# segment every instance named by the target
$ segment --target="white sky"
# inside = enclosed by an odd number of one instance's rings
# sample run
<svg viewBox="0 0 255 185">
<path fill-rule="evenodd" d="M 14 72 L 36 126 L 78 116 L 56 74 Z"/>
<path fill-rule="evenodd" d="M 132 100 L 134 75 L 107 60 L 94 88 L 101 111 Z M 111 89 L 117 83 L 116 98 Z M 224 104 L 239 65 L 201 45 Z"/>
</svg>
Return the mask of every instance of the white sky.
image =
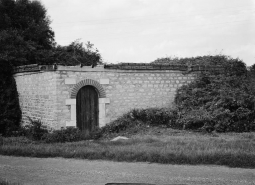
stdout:
<svg viewBox="0 0 255 185">
<path fill-rule="evenodd" d="M 234 58 L 241 58 L 248 66 L 255 63 L 255 0 L 40 0 L 47 9 L 52 22 L 51 26 L 55 32 L 55 38 L 57 43 L 61 45 L 67 45 L 78 38 L 84 43 L 90 41 L 98 49 L 102 56 L 104 61 L 108 63 L 127 62 L 151 62 L 158 58 L 167 57 L 186 57 L 221 54 L 228 55 Z"/>
</svg>

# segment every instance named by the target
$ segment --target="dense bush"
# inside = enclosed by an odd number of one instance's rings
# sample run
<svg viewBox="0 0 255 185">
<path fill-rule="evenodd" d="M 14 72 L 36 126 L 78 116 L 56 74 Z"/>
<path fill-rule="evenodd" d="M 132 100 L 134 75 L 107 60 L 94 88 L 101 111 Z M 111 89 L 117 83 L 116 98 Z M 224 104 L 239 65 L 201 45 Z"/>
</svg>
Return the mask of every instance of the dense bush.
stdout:
<svg viewBox="0 0 255 185">
<path fill-rule="evenodd" d="M 123 131 L 125 131 L 129 129 L 135 129 L 135 128 L 139 129 L 140 126 L 161 126 L 174 127 L 176 124 L 177 112 L 174 110 L 165 109 L 161 108 L 150 108 L 146 109 L 134 109 L 123 115 L 116 120 L 92 133 L 91 137 L 95 138 L 99 138 L 103 136 L 107 135 L 110 133 L 119 133 Z"/>
<path fill-rule="evenodd" d="M 19 128 L 20 124 L 21 116 L 21 112 L 19 104 L 18 94 L 14 77 L 12 75 L 12 66 L 8 62 L 4 60 L 0 60 L 0 134 L 7 135 L 9 135 L 13 130 L 17 130 Z"/>
<path fill-rule="evenodd" d="M 254 78 L 247 71 L 245 66 L 239 59 L 230 59 L 226 58 L 226 61 L 221 61 L 223 66 L 228 69 L 229 73 L 220 74 L 216 75 L 209 72 L 200 74 L 196 80 L 188 85 L 182 87 L 178 89 L 175 101 L 180 116 L 177 123 L 184 128 L 190 129 L 205 128 L 211 128 L 214 130 L 221 132 L 232 131 L 236 132 L 251 131 L 255 131 L 255 90 L 253 82 Z"/>
<path fill-rule="evenodd" d="M 83 133 L 77 128 L 70 127 L 59 129 L 61 130 L 55 130 L 51 131 L 39 120 L 32 120 L 32 119 L 28 117 L 30 121 L 30 123 L 20 128 L 19 130 L 12 133 L 12 136 L 24 136 L 31 140 L 36 141 L 40 141 L 48 143 L 53 143 L 62 142 L 60 143 L 69 142 L 79 141 L 82 140 L 91 138 L 89 137 L 85 137 L 84 133 Z M 95 132 L 92 133 L 95 134 Z"/>
<path fill-rule="evenodd" d="M 27 125 L 21 127 L 17 130 L 13 132 L 9 135 L 15 137 L 24 136 L 30 140 L 35 141 L 39 141 L 49 143 L 53 143 L 62 142 L 60 143 L 69 142 L 79 141 L 82 140 L 89 139 L 93 136 L 94 138 L 98 138 L 95 130 L 92 135 L 91 133 L 91 137 L 89 136 L 85 137 L 84 133 L 83 133 L 77 128 L 71 127 L 63 128 L 59 130 L 50 130 L 39 120 L 34 120 L 28 117 L 29 121 L 31 122 Z"/>
<path fill-rule="evenodd" d="M 131 127 L 134 127 L 140 124 L 137 120 L 133 120 L 130 116 L 129 113 L 127 113 L 120 117 L 116 120 L 99 129 L 97 133 L 98 137 L 101 137 L 103 135 L 107 135 L 109 133 L 118 133 L 127 129 Z"/>
<path fill-rule="evenodd" d="M 133 109 L 133 110 L 129 112 L 129 116 L 134 120 L 139 120 L 148 125 L 154 126 L 161 125 L 169 125 L 169 120 L 170 122 L 170 124 L 174 124 L 174 120 L 175 121 L 177 116 L 177 112 L 176 111 L 162 108 L 149 108 L 147 109 Z"/>
<path fill-rule="evenodd" d="M 48 133 L 48 130 L 46 126 L 44 125 L 43 124 L 40 120 L 33 120 L 30 118 L 29 117 L 30 123 L 30 124 L 24 126 L 21 130 L 21 134 L 25 133 L 25 136 L 32 140 L 42 140 L 44 135 L 44 134 Z"/>
<path fill-rule="evenodd" d="M 69 142 L 79 141 L 81 140 L 88 139 L 87 137 L 86 139 L 84 135 L 78 128 L 68 127 L 67 128 L 59 130 L 54 130 L 53 132 L 44 134 L 42 139 L 47 143 L 51 143 L 62 142 L 60 143 Z"/>
</svg>

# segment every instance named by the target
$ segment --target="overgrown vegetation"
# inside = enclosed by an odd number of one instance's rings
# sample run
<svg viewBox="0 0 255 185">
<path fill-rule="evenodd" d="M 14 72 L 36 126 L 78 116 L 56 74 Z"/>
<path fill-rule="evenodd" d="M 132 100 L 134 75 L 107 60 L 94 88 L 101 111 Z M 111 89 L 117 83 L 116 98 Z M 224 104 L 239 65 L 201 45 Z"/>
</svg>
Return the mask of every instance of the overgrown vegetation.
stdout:
<svg viewBox="0 0 255 185">
<path fill-rule="evenodd" d="M 233 131 L 238 132 L 251 131 L 255 131 L 255 91 L 246 76 L 236 76 L 238 75 L 230 76 L 224 75 L 212 76 L 209 74 L 202 74 L 198 79 L 187 86 L 183 86 L 177 91 L 177 95 L 175 100 L 180 116 L 178 120 L 179 124 L 183 125 L 186 129 L 198 128 L 203 127 L 212 128 L 219 132 Z"/>
<path fill-rule="evenodd" d="M 186 129 L 194 129 L 203 128 L 210 132 L 214 130 L 221 132 L 226 132 L 230 131 L 239 132 L 255 131 L 255 65 L 251 66 L 249 71 L 241 60 L 221 55 L 217 56 L 208 56 L 189 58 L 184 58 L 180 59 L 176 58 L 166 58 L 158 59 L 152 63 L 163 63 L 187 65 L 213 65 L 221 66 L 224 68 L 223 72 L 208 71 L 198 74 L 196 80 L 189 84 L 178 89 L 177 94 L 175 99 L 176 109 L 178 113 L 178 117 L 176 121 L 178 127 Z"/>
<path fill-rule="evenodd" d="M 244 63 L 237 59 L 233 59 L 223 56 L 221 57 L 216 57 L 212 60 L 204 61 L 205 64 L 209 64 L 220 59 L 220 63 L 225 69 L 225 73 L 215 74 L 209 71 L 199 74 L 196 80 L 189 84 L 178 89 L 175 102 L 179 117 L 176 122 L 185 129 L 193 129 L 204 128 L 210 131 L 215 130 L 219 132 L 240 132 L 255 131 L 255 94 L 254 75 L 252 71 L 248 71 Z"/>
</svg>

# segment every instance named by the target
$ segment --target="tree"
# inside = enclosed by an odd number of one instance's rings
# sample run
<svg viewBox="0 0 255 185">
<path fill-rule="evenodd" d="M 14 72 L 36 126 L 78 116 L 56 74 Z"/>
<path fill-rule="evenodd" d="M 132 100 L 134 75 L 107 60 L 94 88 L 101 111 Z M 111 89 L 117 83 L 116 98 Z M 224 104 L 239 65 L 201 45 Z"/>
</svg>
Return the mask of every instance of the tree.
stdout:
<svg viewBox="0 0 255 185">
<path fill-rule="evenodd" d="M 35 60 L 39 54 L 48 52 L 55 46 L 54 37 L 54 33 L 49 25 L 50 21 L 46 13 L 47 12 L 45 8 L 39 1 L 21 0 L 0 0 L 0 48 L 1 46 L 0 55 L 0 59 L 10 62 L 13 66 L 35 63 Z"/>
<path fill-rule="evenodd" d="M 12 66 L 8 63 L 5 61 L 0 60 L 0 134 L 7 135 L 11 133 L 11 131 L 18 129 L 20 125 L 21 116 L 21 112 L 19 104 L 18 95 L 16 87 L 15 79 L 12 75 Z"/>
<path fill-rule="evenodd" d="M 83 46 L 83 43 L 78 40 L 76 40 L 69 45 L 67 46 L 58 46 L 56 47 L 54 52 L 56 60 L 57 64 L 68 65 L 92 66 L 96 66 L 98 64 L 102 64 L 102 61 L 101 56 L 98 50 L 93 48 L 94 45 L 89 42 Z"/>
</svg>

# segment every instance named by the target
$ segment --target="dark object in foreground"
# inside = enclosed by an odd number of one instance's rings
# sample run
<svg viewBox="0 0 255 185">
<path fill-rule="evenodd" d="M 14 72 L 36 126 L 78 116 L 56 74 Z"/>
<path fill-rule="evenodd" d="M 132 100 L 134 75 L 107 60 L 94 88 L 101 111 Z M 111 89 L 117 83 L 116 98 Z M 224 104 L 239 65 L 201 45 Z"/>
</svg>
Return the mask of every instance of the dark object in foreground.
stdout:
<svg viewBox="0 0 255 185">
<path fill-rule="evenodd" d="M 155 184 L 149 184 L 145 183 L 147 184 L 143 183 L 108 183 L 104 185 L 157 185 Z"/>
<path fill-rule="evenodd" d="M 142 183 L 108 183 L 104 185 L 156 185 L 158 184 L 154 184 Z M 164 184 L 167 185 L 186 185 L 184 184 Z"/>
</svg>

